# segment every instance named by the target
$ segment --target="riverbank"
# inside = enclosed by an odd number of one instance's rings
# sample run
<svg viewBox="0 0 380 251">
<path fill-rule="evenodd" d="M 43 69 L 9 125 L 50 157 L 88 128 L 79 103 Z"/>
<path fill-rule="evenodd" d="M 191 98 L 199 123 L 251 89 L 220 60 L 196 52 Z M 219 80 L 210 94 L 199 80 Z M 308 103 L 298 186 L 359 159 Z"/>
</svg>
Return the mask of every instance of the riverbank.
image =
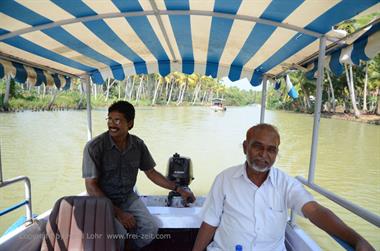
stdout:
<svg viewBox="0 0 380 251">
<path fill-rule="evenodd" d="M 376 125 L 380 125 L 380 116 L 373 114 L 361 114 L 359 119 L 352 114 L 345 113 L 341 112 L 332 113 L 326 112 L 321 113 L 321 117 L 330 119 L 334 119 L 350 121 L 372 124 Z M 50 110 L 44 107 L 33 108 L 29 109 L 20 108 L 10 108 L 7 112 L 0 106 L 0 113 L 13 112 L 19 112 L 30 111 L 34 112 L 55 111 L 81 110 L 86 109 L 85 104 L 79 108 L 70 106 L 60 106 L 54 105 Z M 131 102 L 136 106 L 146 107 L 153 106 L 144 101 L 139 103 Z M 93 108 L 106 108 L 113 102 L 109 102 L 109 104 L 105 105 L 94 105 L 93 103 Z M 164 104 L 157 104 L 154 106 L 166 106 L 175 107 L 177 106 L 174 102 L 168 105 Z M 185 102 L 180 106 L 189 106 L 192 104 Z M 205 106 L 207 105 L 198 104 L 195 106 Z M 292 111 L 286 111 L 289 112 L 294 112 Z"/>
<path fill-rule="evenodd" d="M 375 114 L 362 114 L 361 113 L 360 118 L 356 118 L 353 114 L 343 113 L 331 113 L 325 112 L 321 114 L 321 117 L 326 118 L 344 120 L 349 121 L 353 121 L 358 122 L 371 124 L 380 125 L 380 116 Z"/>
</svg>

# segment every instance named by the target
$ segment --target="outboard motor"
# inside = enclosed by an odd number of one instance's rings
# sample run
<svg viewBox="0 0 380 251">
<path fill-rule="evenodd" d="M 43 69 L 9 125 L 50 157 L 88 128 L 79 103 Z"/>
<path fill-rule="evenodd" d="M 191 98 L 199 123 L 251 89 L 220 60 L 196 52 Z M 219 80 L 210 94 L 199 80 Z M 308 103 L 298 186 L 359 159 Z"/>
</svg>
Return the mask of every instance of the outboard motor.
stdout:
<svg viewBox="0 0 380 251">
<path fill-rule="evenodd" d="M 177 186 L 181 187 L 184 189 L 190 190 L 189 185 L 194 178 L 193 177 L 192 163 L 190 158 L 182 157 L 176 152 L 169 160 L 168 164 L 167 175 L 168 179 L 175 182 Z M 168 197 L 168 206 L 173 207 L 186 207 L 187 203 L 191 203 L 194 201 L 184 201 L 179 193 L 174 191 L 170 191 Z"/>
</svg>

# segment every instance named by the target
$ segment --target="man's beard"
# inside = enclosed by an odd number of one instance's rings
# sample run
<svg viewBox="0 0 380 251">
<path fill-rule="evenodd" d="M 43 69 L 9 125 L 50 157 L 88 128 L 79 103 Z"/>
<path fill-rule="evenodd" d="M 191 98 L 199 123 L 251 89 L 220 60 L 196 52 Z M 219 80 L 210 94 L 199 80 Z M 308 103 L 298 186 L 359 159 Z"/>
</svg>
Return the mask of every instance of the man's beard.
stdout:
<svg viewBox="0 0 380 251">
<path fill-rule="evenodd" d="M 271 167 L 272 166 L 264 167 L 266 168 L 261 168 L 257 166 L 253 163 L 251 163 L 247 155 L 246 154 L 246 159 L 247 165 L 250 169 L 251 168 L 256 171 L 259 172 L 263 173 L 268 171 Z"/>
</svg>

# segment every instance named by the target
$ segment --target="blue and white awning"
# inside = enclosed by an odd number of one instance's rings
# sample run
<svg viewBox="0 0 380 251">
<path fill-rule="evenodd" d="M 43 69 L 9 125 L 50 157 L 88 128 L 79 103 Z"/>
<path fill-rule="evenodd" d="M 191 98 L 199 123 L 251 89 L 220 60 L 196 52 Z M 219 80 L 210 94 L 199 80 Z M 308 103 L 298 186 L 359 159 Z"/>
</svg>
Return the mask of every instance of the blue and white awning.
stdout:
<svg viewBox="0 0 380 251">
<path fill-rule="evenodd" d="M 227 76 L 233 81 L 247 77 L 253 85 L 259 85 L 264 74 L 274 76 L 283 70 L 283 64 L 294 64 L 318 50 L 318 36 L 329 34 L 331 27 L 340 22 L 358 15 L 365 11 L 380 11 L 379 0 L 331 0 L 327 1 L 311 0 L 264 0 L 260 1 L 244 0 L 121 0 L 105 1 L 53 0 L 22 0 L 18 1 L 2 0 L 0 6 L 0 53 L 12 56 L 77 76 L 90 75 L 94 83 L 101 83 L 107 78 L 122 80 L 131 74 L 159 73 L 164 76 L 176 70 L 189 74 L 194 72 L 215 77 Z"/>
<path fill-rule="evenodd" d="M 14 79 L 18 82 L 23 83 L 27 83 L 32 86 L 39 86 L 43 83 L 49 86 L 55 85 L 58 89 L 66 90 L 70 88 L 71 82 L 71 78 L 66 76 L 55 73 L 51 73 L 47 71 L 38 68 L 27 66 L 23 64 L 17 62 L 13 62 L 6 60 L 0 58 L 0 79 L 5 77 L 9 77 Z"/>
<path fill-rule="evenodd" d="M 368 30 L 358 37 L 355 41 L 350 44 L 340 47 L 331 51 L 326 55 L 325 60 L 325 68 L 332 72 L 336 75 L 342 74 L 343 70 L 343 64 L 350 64 L 359 65 L 360 60 L 367 61 L 374 58 L 380 51 L 380 22 L 372 26 L 368 27 Z M 316 78 L 317 66 L 317 62 L 313 62 L 307 66 L 308 72 L 307 70 L 306 77 L 310 79 Z"/>
</svg>

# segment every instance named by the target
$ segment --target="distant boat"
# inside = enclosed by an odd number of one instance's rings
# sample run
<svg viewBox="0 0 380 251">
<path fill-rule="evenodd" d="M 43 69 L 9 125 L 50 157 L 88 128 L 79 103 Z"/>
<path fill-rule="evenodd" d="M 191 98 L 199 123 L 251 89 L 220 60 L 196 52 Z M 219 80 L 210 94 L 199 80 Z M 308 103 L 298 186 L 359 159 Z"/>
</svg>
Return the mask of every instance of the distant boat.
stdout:
<svg viewBox="0 0 380 251">
<path fill-rule="evenodd" d="M 212 100 L 212 104 L 210 108 L 216 112 L 219 111 L 226 111 L 226 108 L 223 103 L 223 99 L 217 98 Z"/>
</svg>

